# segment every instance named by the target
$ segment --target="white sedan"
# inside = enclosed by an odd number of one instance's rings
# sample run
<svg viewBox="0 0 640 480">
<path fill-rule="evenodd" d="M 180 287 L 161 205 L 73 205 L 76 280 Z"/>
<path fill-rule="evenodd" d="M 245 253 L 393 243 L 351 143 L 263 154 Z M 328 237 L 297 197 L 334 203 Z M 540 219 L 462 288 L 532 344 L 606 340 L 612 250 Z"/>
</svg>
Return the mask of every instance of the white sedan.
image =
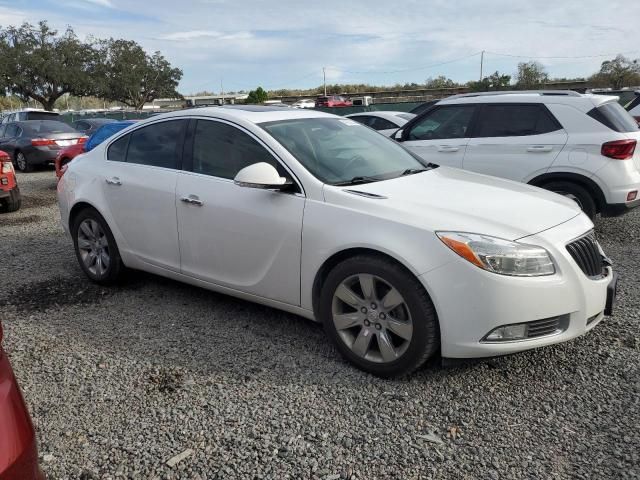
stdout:
<svg viewBox="0 0 640 480">
<path fill-rule="evenodd" d="M 301 99 L 292 104 L 292 107 L 297 108 L 315 108 L 315 99 Z"/>
<path fill-rule="evenodd" d="M 363 112 L 346 115 L 345 118 L 350 118 L 356 121 L 372 128 L 389 137 L 417 115 L 411 113 L 398 111 L 371 111 L 369 112 Z"/>
<path fill-rule="evenodd" d="M 342 354 L 357 367 L 380 376 L 396 376 L 411 372 L 440 350 L 443 357 L 455 359 L 501 355 L 569 340 L 590 330 L 611 311 L 616 277 L 593 235 L 593 224 L 572 201 L 538 188 L 450 168 L 427 164 L 398 144 L 352 120 L 316 111 L 249 106 L 186 109 L 138 122 L 72 162 L 57 188 L 62 225 L 71 236 L 80 266 L 90 279 L 101 284 L 114 283 L 130 269 L 139 269 L 291 312 L 323 323 L 327 333 Z"/>
</svg>

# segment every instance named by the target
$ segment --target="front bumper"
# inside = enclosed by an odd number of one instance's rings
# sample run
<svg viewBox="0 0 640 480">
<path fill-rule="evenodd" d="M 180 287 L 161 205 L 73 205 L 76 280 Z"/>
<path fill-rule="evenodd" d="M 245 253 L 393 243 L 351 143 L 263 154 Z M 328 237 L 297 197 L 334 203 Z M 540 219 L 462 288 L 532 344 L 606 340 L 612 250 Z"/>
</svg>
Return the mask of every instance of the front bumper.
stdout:
<svg viewBox="0 0 640 480">
<path fill-rule="evenodd" d="M 5 353 L 0 349 L 0 480 L 40 480 L 44 478 L 38 466 L 38 457 L 35 434 L 30 417 L 12 371 L 11 366 Z"/>
<path fill-rule="evenodd" d="M 433 300 L 440 321 L 442 356 L 446 358 L 465 358 L 488 357 L 509 354 L 566 341 L 581 335 L 596 326 L 604 317 L 607 299 L 607 288 L 613 277 L 612 267 L 606 267 L 606 275 L 596 280 L 588 278 L 577 265 L 566 250 L 566 244 L 594 227 L 585 215 L 579 215 L 572 220 L 546 231 L 521 239 L 525 243 L 543 246 L 551 253 L 557 268 L 556 274 L 542 277 L 511 277 L 487 272 L 456 256 L 452 261 L 421 276 L 421 280 Z M 568 315 L 568 326 L 564 331 L 547 336 L 513 341 L 486 343 L 481 341 L 489 332 L 500 326 L 545 319 Z"/>
</svg>

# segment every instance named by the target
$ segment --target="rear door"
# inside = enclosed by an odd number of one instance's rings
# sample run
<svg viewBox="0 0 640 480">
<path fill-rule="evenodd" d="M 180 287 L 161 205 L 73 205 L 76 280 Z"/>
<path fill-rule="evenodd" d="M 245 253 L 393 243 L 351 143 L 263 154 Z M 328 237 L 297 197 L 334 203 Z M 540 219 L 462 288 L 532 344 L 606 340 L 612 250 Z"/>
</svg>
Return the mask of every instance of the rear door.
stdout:
<svg viewBox="0 0 640 480">
<path fill-rule="evenodd" d="M 544 172 L 549 168 L 566 143 L 568 135 L 544 104 L 534 103 L 522 104 L 510 103 L 482 104 L 477 122 L 466 150 L 463 163 L 463 169 L 522 182 L 527 181 L 533 176 Z"/>
<path fill-rule="evenodd" d="M 463 105 L 440 105 L 429 111 L 423 116 L 410 123 L 408 127 L 404 129 L 402 141 L 405 146 L 424 159 L 432 163 L 454 167 L 462 168 L 463 160 L 469 139 L 472 123 L 478 106 L 471 104 Z"/>
<path fill-rule="evenodd" d="M 126 246 L 130 252 L 146 263 L 178 272 L 180 268 L 179 246 L 177 227 L 175 192 L 177 177 L 177 169 L 181 167 L 183 140 L 187 120 L 179 119 L 158 122 L 139 128 L 111 143 L 107 150 L 107 164 L 106 173 L 100 185 L 117 228 L 126 242 Z"/>
</svg>

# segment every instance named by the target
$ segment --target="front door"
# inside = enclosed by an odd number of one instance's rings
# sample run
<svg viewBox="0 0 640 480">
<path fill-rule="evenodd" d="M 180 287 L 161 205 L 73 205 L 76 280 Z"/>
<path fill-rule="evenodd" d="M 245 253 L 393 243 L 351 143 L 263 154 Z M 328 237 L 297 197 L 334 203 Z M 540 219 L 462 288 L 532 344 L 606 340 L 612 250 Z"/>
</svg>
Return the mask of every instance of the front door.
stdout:
<svg viewBox="0 0 640 480">
<path fill-rule="evenodd" d="M 402 139 L 403 145 L 427 161 L 440 165 L 462 168 L 463 160 L 469 139 L 471 125 L 476 109 L 476 105 L 447 105 L 435 107 L 408 127 L 404 133 Z"/>
<path fill-rule="evenodd" d="M 176 193 L 182 272 L 186 275 L 244 292 L 294 305 L 300 305 L 300 264 L 302 223 L 305 199 L 300 192 L 287 193 L 236 186 L 233 179 L 239 170 L 254 163 L 266 162 L 275 166 L 284 177 L 289 175 L 274 156 L 251 134 L 223 121 L 196 120 L 188 137 L 193 139 L 186 149 L 189 154 L 191 171 L 179 172 Z"/>
</svg>

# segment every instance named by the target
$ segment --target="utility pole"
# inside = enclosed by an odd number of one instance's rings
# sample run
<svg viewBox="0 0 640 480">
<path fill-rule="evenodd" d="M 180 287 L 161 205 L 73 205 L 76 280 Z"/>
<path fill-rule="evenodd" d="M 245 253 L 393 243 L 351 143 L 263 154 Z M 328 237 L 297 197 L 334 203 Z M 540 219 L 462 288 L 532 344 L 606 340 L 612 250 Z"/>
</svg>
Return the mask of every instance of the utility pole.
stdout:
<svg viewBox="0 0 640 480">
<path fill-rule="evenodd" d="M 483 49 L 481 53 L 480 71 L 480 79 L 478 80 L 482 81 L 483 77 L 483 65 L 484 55 L 485 51 Z"/>
<path fill-rule="evenodd" d="M 326 74 L 325 67 L 323 67 L 323 78 L 324 92 L 324 96 L 328 95 L 327 94 L 326 83 Z"/>
<path fill-rule="evenodd" d="M 224 93 L 222 78 L 220 81 L 221 85 L 221 89 L 222 105 L 224 105 L 225 104 Z"/>
</svg>

